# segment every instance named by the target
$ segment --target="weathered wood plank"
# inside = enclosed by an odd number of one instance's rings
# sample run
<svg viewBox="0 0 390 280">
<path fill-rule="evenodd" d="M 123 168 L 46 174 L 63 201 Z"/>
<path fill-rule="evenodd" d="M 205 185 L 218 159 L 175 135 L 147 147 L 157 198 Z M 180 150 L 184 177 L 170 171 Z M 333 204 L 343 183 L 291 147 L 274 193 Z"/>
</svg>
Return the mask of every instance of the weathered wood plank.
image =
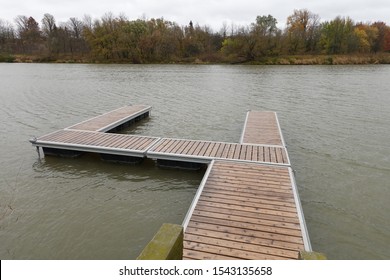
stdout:
<svg viewBox="0 0 390 280">
<path fill-rule="evenodd" d="M 280 130 L 276 114 L 273 112 L 268 112 L 248 111 L 246 121 L 241 138 L 241 143 L 256 144 L 277 145 L 284 146 L 284 141 L 282 136 Z"/>
<path fill-rule="evenodd" d="M 209 253 L 216 254 L 245 259 L 263 259 L 267 260 L 268 259 L 272 260 L 278 259 L 282 260 L 285 259 L 289 259 L 277 256 L 271 256 L 266 254 L 262 254 L 258 253 L 239 250 L 232 248 L 224 247 L 201 243 L 184 241 L 184 247 L 190 249 L 195 250 L 201 250 Z"/>
<path fill-rule="evenodd" d="M 104 132 L 112 128 L 125 122 L 130 121 L 134 119 L 138 116 L 146 113 L 151 110 L 151 106 L 137 105 L 133 105 L 131 106 L 126 106 L 103 114 L 84 121 L 69 127 L 67 129 L 81 130 L 86 131 L 100 131 Z"/>
<path fill-rule="evenodd" d="M 189 233 L 196 234 L 196 232 L 200 230 L 205 230 L 214 231 L 224 234 L 222 235 L 229 234 L 234 234 L 251 237 L 262 238 L 265 240 L 275 240 L 282 241 L 303 246 L 303 239 L 299 237 L 273 233 L 264 231 L 256 230 L 246 229 L 231 227 L 227 225 L 216 225 L 207 223 L 191 221 L 188 225 L 186 230 L 186 234 Z"/>
<path fill-rule="evenodd" d="M 260 246 L 256 244 L 248 244 L 244 242 L 231 241 L 231 240 L 203 236 L 190 234 L 186 234 L 186 240 L 194 243 L 211 245 L 220 247 L 231 248 L 246 252 L 249 254 L 253 253 L 260 254 L 264 254 L 260 257 L 268 256 L 271 258 L 271 256 L 286 258 L 297 258 L 297 251 L 286 250 L 275 248 L 270 247 Z"/>
</svg>

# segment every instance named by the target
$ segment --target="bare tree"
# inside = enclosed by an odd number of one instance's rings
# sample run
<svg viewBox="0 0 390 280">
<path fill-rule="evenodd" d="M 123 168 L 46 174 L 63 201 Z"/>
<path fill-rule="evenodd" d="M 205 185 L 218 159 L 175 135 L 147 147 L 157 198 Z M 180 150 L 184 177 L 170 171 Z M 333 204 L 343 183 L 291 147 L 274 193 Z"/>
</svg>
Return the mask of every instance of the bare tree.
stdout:
<svg viewBox="0 0 390 280">
<path fill-rule="evenodd" d="M 56 27 L 55 19 L 53 15 L 46 13 L 43 18 L 42 21 L 42 30 L 45 36 L 47 37 L 51 36 L 53 32 Z"/>
</svg>

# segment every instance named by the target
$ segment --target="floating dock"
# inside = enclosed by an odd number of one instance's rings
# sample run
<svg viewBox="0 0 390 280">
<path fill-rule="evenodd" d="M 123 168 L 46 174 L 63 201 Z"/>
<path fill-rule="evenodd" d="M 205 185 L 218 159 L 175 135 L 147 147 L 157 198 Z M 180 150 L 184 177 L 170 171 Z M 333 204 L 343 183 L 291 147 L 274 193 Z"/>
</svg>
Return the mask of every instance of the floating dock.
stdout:
<svg viewBox="0 0 390 280">
<path fill-rule="evenodd" d="M 104 133 L 100 132 L 64 129 L 41 137 L 31 143 L 35 146 L 42 147 L 45 154 L 56 155 L 79 155 L 83 152 L 88 152 L 97 153 L 105 155 L 115 155 L 131 157 L 144 158 L 148 149 L 156 143 L 161 138 L 154 137 L 138 136 L 123 134 Z"/>
<path fill-rule="evenodd" d="M 282 134 L 277 115 L 275 112 L 263 111 L 262 112 L 256 111 L 248 111 L 246 117 L 242 134 L 240 139 L 240 143 L 253 144 L 258 144 L 282 146 L 285 147 L 285 143 Z"/>
<path fill-rule="evenodd" d="M 244 162 L 233 159 L 229 161 L 221 160 L 213 160 L 209 166 L 191 206 L 183 225 L 184 229 L 184 246 L 183 259 L 298 259 L 300 251 L 311 251 L 311 246 L 294 177 L 289 160 L 280 162 L 271 159 L 280 158 L 269 156 L 266 161 L 264 156 L 260 162 L 255 160 Z M 272 112 L 266 112 L 248 111 L 240 142 L 244 147 L 268 147 L 273 150 L 283 151 L 283 158 L 289 159 L 276 113 Z"/>
<path fill-rule="evenodd" d="M 41 147 L 46 155 L 78 156 L 85 152 L 101 153 L 102 159 L 133 163 L 139 162 L 146 157 L 154 159 L 162 166 L 187 168 L 197 168 L 201 165 L 207 165 L 206 172 L 184 221 L 184 259 L 297 259 L 300 251 L 311 251 L 311 246 L 297 189 L 289 158 L 276 113 L 251 111 L 247 113 L 243 130 L 239 143 L 178 139 L 108 133 L 116 131 L 150 115 L 151 106 L 136 105 L 121 108 L 58 131 L 29 140 L 37 149 Z"/>
<path fill-rule="evenodd" d="M 259 164 L 225 161 L 213 161 L 207 174 L 204 179 L 184 224 L 184 259 L 298 259 L 299 251 L 310 250 L 310 246 L 292 172 L 290 167 L 276 166 L 270 166 Z"/>
<path fill-rule="evenodd" d="M 240 161 L 259 162 L 270 164 L 290 165 L 288 156 L 285 148 L 281 146 L 230 143 L 210 141 L 175 139 L 163 138 L 147 152 L 147 156 L 154 159 L 202 163 L 208 164 L 214 159 L 220 159 Z"/>
<path fill-rule="evenodd" d="M 124 127 L 149 116 L 151 110 L 151 106 L 139 105 L 129 105 L 106 113 L 92 118 L 87 120 L 71 126 L 65 129 L 70 129 L 87 131 L 108 132 L 116 131 L 124 128 Z"/>
</svg>

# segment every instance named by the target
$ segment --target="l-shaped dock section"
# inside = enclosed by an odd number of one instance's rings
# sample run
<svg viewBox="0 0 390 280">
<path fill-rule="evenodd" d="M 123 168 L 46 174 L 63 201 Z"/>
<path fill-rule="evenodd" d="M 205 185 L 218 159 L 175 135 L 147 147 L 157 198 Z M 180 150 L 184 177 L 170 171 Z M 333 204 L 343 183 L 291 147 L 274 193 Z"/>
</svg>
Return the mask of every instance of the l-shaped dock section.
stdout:
<svg viewBox="0 0 390 280">
<path fill-rule="evenodd" d="M 34 147 L 41 147 L 46 155 L 55 155 L 76 157 L 85 152 L 99 153 L 106 160 L 136 163 L 147 157 L 154 159 L 163 166 L 191 168 L 200 165 L 207 165 L 206 172 L 183 223 L 184 231 L 183 259 L 297 259 L 300 251 L 311 251 L 311 246 L 293 172 L 290 165 L 290 161 L 276 113 L 251 111 L 247 113 L 240 141 L 235 143 L 154 137 L 112 133 L 150 115 L 151 106 L 137 105 L 126 106 L 58 131 L 30 140 Z"/>
</svg>

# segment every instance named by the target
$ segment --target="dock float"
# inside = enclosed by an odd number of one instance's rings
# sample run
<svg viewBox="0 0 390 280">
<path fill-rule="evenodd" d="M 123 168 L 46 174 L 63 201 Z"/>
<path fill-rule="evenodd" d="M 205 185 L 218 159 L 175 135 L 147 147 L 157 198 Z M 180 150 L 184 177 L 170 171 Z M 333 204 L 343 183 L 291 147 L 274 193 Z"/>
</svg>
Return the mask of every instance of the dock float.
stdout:
<svg viewBox="0 0 390 280">
<path fill-rule="evenodd" d="M 100 132 L 75 130 L 69 129 L 64 129 L 41 137 L 32 142 L 32 145 L 38 147 L 42 147 L 45 154 L 50 155 L 77 156 L 81 154 L 81 152 L 89 152 L 101 154 L 103 159 L 110 159 L 120 161 L 120 157 L 114 157 L 116 156 L 129 157 L 144 158 L 147 150 L 157 142 L 161 138 L 154 137 L 138 136 L 123 134 L 106 133 Z"/>
<path fill-rule="evenodd" d="M 310 241 L 290 161 L 277 116 L 275 112 L 266 112 L 248 111 L 239 143 L 153 137 L 112 133 L 150 115 L 151 106 L 136 105 L 123 107 L 58 131 L 30 140 L 33 146 L 43 149 L 45 155 L 78 156 L 85 152 L 99 153 L 104 160 L 132 163 L 139 163 L 146 157 L 156 160 L 162 166 L 196 169 L 201 165 L 208 167 L 199 187 L 184 221 L 183 259 L 298 259 L 300 251 L 311 251 Z"/>
<path fill-rule="evenodd" d="M 29 139 L 33 146 L 37 147 L 38 152 L 41 147 L 45 155 L 51 155 L 67 157 L 77 157 L 81 155 L 85 152 L 99 153 L 102 159 L 110 161 L 116 161 L 130 163 L 140 163 L 145 156 L 147 150 L 161 138 L 155 137 L 137 136 L 111 133 L 122 129 L 144 118 L 149 117 L 152 106 L 138 105 L 129 105 L 120 108 L 89 119 L 61 130 L 56 131 L 47 135 L 37 138 Z"/>
</svg>

